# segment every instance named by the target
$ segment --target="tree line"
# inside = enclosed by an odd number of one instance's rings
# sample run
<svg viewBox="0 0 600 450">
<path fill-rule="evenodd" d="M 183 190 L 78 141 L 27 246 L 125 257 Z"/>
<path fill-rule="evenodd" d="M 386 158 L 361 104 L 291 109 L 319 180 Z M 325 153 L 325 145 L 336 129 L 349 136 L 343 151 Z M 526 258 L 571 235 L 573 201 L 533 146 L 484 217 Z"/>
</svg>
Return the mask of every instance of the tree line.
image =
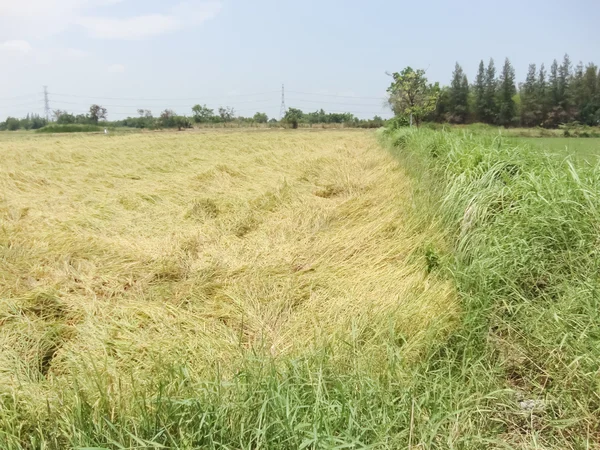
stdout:
<svg viewBox="0 0 600 450">
<path fill-rule="evenodd" d="M 423 70 L 414 70 L 408 67 L 401 72 L 392 74 L 393 81 L 388 89 L 390 106 L 400 121 L 412 116 L 418 123 L 423 120 L 460 124 L 478 122 L 501 126 L 515 126 L 555 128 L 562 124 L 577 122 L 584 125 L 595 126 L 600 124 L 600 71 L 594 63 L 572 65 L 569 56 L 565 55 L 561 64 L 554 60 L 548 73 L 544 65 L 530 64 L 525 81 L 517 86 L 514 68 L 507 57 L 498 75 L 493 58 L 486 64 L 481 60 L 474 83 L 470 83 L 460 64 L 456 63 L 450 85 L 440 87 L 439 83 L 429 83 Z"/>
<path fill-rule="evenodd" d="M 150 109 L 137 109 L 138 116 L 114 121 L 107 121 L 108 110 L 100 105 L 92 104 L 87 114 L 73 114 L 63 110 L 53 110 L 53 123 L 60 125 L 101 125 L 113 127 L 125 127 L 145 129 L 172 128 L 184 129 L 192 127 L 196 124 L 225 124 L 234 122 L 240 124 L 255 124 L 280 123 L 277 119 L 268 117 L 265 112 L 256 112 L 252 117 L 237 116 L 233 107 L 219 107 L 216 112 L 206 105 L 195 104 L 191 109 L 192 114 L 188 116 L 176 114 L 172 109 L 165 109 L 156 118 Z M 301 124 L 343 124 L 347 126 L 370 128 L 382 127 L 386 121 L 378 116 L 368 120 L 359 119 L 350 113 L 328 113 L 321 109 L 315 112 L 305 113 L 299 109 L 289 108 L 281 123 L 296 128 Z M 26 119 L 18 119 L 10 117 L 4 122 L 0 122 L 0 130 L 37 129 L 49 124 L 43 117 L 28 114 Z"/>
</svg>

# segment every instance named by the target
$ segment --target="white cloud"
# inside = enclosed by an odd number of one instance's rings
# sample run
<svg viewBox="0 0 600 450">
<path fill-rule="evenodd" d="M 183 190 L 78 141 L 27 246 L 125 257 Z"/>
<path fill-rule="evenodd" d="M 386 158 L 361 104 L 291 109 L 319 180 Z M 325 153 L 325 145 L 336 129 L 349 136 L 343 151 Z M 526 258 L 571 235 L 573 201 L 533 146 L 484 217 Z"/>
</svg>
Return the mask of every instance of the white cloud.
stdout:
<svg viewBox="0 0 600 450">
<path fill-rule="evenodd" d="M 180 25 L 174 17 L 158 14 L 139 16 L 125 19 L 84 17 L 79 19 L 78 23 L 84 27 L 92 37 L 104 39 L 116 39 L 137 40 L 157 35 L 180 28 Z"/>
<path fill-rule="evenodd" d="M 104 14 L 111 11 L 110 6 L 125 0 L 24 0 L 16 1 L 0 0 L 0 39 L 24 37 L 43 38 L 60 32 L 77 25 L 82 26 L 92 38 L 134 40 L 143 39 L 199 24 L 216 16 L 221 9 L 221 0 L 201 0 L 185 1 L 176 5 L 164 13 L 148 11 L 136 16 L 126 17 L 116 17 Z M 136 0 L 142 9 L 144 4 L 143 0 Z"/>
<path fill-rule="evenodd" d="M 7 50 L 12 52 L 23 53 L 28 53 L 32 51 L 32 46 L 27 41 L 23 40 L 9 40 L 11 41 L 6 41 L 1 45 L 2 49 Z"/>
<path fill-rule="evenodd" d="M 178 4 L 167 14 L 151 14 L 125 18 L 95 17 L 81 17 L 76 22 L 85 28 L 92 37 L 106 39 L 138 40 L 147 38 L 201 23 L 216 16 L 221 8 L 221 4 L 218 0 L 198 3 L 186 2 Z"/>
<path fill-rule="evenodd" d="M 121 73 L 125 72 L 125 66 L 121 64 L 113 64 L 108 66 L 107 71 L 110 73 Z"/>
</svg>

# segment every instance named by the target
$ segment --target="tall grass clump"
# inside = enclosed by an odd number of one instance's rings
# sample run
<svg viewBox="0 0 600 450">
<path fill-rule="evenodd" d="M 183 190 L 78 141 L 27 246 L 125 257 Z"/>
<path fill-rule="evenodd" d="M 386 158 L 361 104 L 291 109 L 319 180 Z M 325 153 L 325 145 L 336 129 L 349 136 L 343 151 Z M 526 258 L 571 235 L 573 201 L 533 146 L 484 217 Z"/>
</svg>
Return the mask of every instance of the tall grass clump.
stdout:
<svg viewBox="0 0 600 450">
<path fill-rule="evenodd" d="M 448 390 L 462 390 L 464 395 L 485 396 L 490 388 L 499 394 L 495 402 L 482 403 L 483 434 L 512 448 L 597 448 L 600 432 L 600 271 L 600 169 L 598 165 L 581 164 L 517 144 L 503 137 L 462 132 L 401 129 L 382 133 L 393 154 L 405 163 L 417 185 L 416 196 L 419 214 L 425 219 L 438 221 L 445 230 L 449 251 L 442 260 L 447 273 L 454 279 L 465 309 L 461 327 L 433 357 L 448 373 Z M 474 378 L 490 379 L 489 385 L 460 385 L 455 382 Z"/>
</svg>

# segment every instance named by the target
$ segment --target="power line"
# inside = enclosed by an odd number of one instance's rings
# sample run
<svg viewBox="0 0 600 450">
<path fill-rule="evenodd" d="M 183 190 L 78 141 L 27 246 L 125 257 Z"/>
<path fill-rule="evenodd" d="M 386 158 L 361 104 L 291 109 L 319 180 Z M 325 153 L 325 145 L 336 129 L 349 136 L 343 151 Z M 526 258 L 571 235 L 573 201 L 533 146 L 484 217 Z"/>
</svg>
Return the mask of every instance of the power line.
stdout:
<svg viewBox="0 0 600 450">
<path fill-rule="evenodd" d="M 241 97 L 266 95 L 275 93 L 279 91 L 267 91 L 267 92 L 243 94 L 232 94 L 224 97 L 222 96 L 213 96 L 174 98 L 145 98 L 123 97 L 108 97 L 86 96 L 56 93 L 51 93 L 53 96 L 92 99 L 101 100 L 120 100 L 143 101 L 174 101 L 197 100 L 220 99 L 227 97 Z"/>
<path fill-rule="evenodd" d="M 382 97 L 370 97 L 350 96 L 333 94 L 313 93 L 308 92 L 292 91 L 287 91 L 290 93 L 305 95 L 321 96 L 330 97 L 348 98 L 355 99 L 372 99 L 383 100 L 386 98 Z"/>
<path fill-rule="evenodd" d="M 16 100 L 29 97 L 38 97 L 39 93 L 36 92 L 36 93 L 27 94 L 13 97 L 4 97 L 0 98 L 1 101 L 10 100 Z"/>
<path fill-rule="evenodd" d="M 359 106 L 372 107 L 383 106 L 383 103 L 378 105 L 372 104 L 350 103 L 333 102 L 329 101 L 308 100 L 291 98 L 291 102 L 292 101 L 307 103 L 328 104 L 340 105 L 345 106 Z"/>
<path fill-rule="evenodd" d="M 126 108 L 128 107 L 139 108 L 145 104 L 123 104 L 119 105 L 109 104 L 104 104 L 101 106 L 110 107 L 119 107 Z M 263 103 L 272 102 L 274 99 L 269 99 L 265 100 L 261 100 L 241 101 L 237 101 L 231 102 L 237 104 L 244 104 Z M 61 100 L 52 102 L 55 104 L 60 104 L 81 105 L 84 103 L 80 102 L 72 102 Z M 191 107 L 191 103 L 185 103 L 187 104 L 169 105 L 172 107 Z M 153 106 L 147 104 L 144 106 Z"/>
</svg>

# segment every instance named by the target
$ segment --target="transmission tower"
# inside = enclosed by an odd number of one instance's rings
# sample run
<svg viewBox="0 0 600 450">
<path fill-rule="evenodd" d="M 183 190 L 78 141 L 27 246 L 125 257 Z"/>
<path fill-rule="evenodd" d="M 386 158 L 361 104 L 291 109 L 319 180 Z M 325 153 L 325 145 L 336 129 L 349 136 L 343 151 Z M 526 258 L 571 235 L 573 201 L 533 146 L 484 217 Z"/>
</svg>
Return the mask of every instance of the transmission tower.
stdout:
<svg viewBox="0 0 600 450">
<path fill-rule="evenodd" d="M 50 107 L 48 95 L 47 86 L 43 86 L 44 90 L 44 109 L 47 122 L 48 120 L 49 122 L 50 108 Z"/>
<path fill-rule="evenodd" d="M 284 86 L 282 83 L 282 95 L 281 99 L 280 116 L 279 115 L 280 121 L 284 117 L 286 113 L 285 98 Z"/>
</svg>

